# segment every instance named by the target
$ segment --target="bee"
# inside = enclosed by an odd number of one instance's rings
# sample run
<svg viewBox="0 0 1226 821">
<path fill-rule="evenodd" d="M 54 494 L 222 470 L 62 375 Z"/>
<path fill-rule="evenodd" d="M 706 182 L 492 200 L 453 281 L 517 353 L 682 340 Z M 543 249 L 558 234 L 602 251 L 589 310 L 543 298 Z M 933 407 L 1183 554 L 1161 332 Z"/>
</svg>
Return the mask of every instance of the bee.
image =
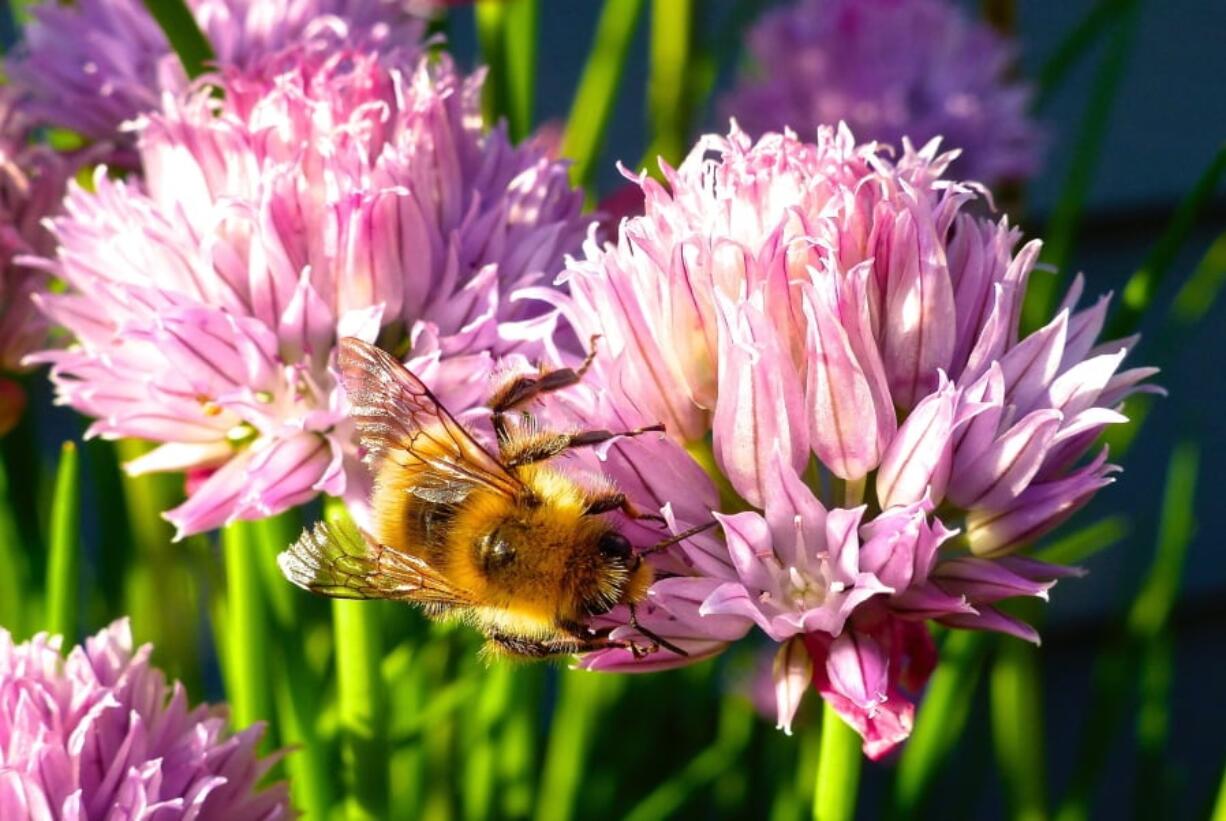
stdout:
<svg viewBox="0 0 1226 821">
<path fill-rule="evenodd" d="M 487 650 L 495 654 L 539 658 L 620 646 L 640 655 L 664 647 L 683 656 L 685 652 L 638 624 L 634 606 L 643 601 L 655 574 L 643 557 L 711 526 L 694 527 L 638 552 L 605 515 L 618 510 L 633 518 L 662 519 L 639 511 L 611 484 L 589 489 L 549 464 L 568 449 L 595 445 L 614 438 L 663 431 L 662 424 L 616 433 L 605 430 L 566 433 L 542 429 L 522 408 L 541 395 L 578 383 L 592 361 L 594 349 L 581 366 L 516 377 L 496 391 L 488 404 L 498 452 L 491 453 L 393 356 L 355 337 L 340 341 L 338 365 L 365 460 L 376 478 L 371 503 L 372 533 L 350 524 L 318 522 L 278 558 L 287 579 L 311 592 L 341 598 L 405 600 L 420 605 L 428 616 L 463 619 L 485 634 Z M 631 623 L 651 642 L 646 647 L 592 632 L 587 621 L 624 603 L 630 607 Z M 520 408 L 520 423 L 512 425 L 507 415 Z"/>
</svg>

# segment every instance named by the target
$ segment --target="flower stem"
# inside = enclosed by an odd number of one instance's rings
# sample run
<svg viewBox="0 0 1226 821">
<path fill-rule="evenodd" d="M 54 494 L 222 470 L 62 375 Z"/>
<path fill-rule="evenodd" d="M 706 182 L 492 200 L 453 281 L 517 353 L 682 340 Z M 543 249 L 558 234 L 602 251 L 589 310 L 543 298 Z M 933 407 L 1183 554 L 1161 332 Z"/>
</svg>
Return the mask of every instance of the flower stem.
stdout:
<svg viewBox="0 0 1226 821">
<path fill-rule="evenodd" d="M 575 816 L 575 804 L 579 796 L 594 735 L 605 706 L 610 703 L 623 685 L 624 679 L 585 671 L 567 670 L 560 673 L 560 691 L 552 718 L 535 815 L 536 821 L 561 821 Z"/>
<path fill-rule="evenodd" d="M 182 544 L 172 544 L 173 529 L 161 514 L 182 501 L 182 478 L 171 474 L 131 475 L 124 473 L 121 478 L 122 493 L 132 544 L 132 556 L 125 578 L 125 610 L 131 616 L 135 640 L 153 642 L 168 674 L 192 687 L 199 687 L 200 667 L 198 651 L 199 627 L 196 619 L 198 595 L 196 575 L 191 572 L 189 554 Z M 115 453 L 120 463 L 135 459 L 148 451 L 149 445 L 138 440 L 123 439 L 115 442 Z"/>
<path fill-rule="evenodd" d="M 272 715 L 271 706 L 268 623 L 267 608 L 262 596 L 258 544 L 253 523 L 240 521 L 228 525 L 221 534 L 226 574 L 227 607 L 226 614 L 226 654 L 229 667 L 227 681 L 232 690 L 229 695 L 232 712 L 232 723 L 235 728 L 244 728 L 257 721 L 269 719 Z"/>
<path fill-rule="evenodd" d="M 205 70 L 205 65 L 214 59 L 214 53 L 207 39 L 199 27 L 192 13 L 183 0 L 144 0 L 145 7 L 165 34 L 171 46 L 180 59 L 189 78 L 195 78 Z"/>
<path fill-rule="evenodd" d="M 478 0 L 475 7 L 478 37 L 483 59 L 490 69 L 486 95 L 487 114 L 491 121 L 498 117 L 506 117 L 511 138 L 518 142 L 530 133 L 533 121 L 539 0 Z"/>
<path fill-rule="evenodd" d="M 25 612 L 28 605 L 27 590 L 29 571 L 26 548 L 18 523 L 8 470 L 4 459 L 0 459 L 0 565 L 5 569 L 0 575 L 0 623 L 17 638 L 25 637 L 25 628 L 29 615 Z"/>
<path fill-rule="evenodd" d="M 345 817 L 352 820 L 385 818 L 387 813 L 389 786 L 384 687 L 381 675 L 382 635 L 378 605 L 373 602 L 337 599 L 332 602 L 333 627 L 336 657 L 338 710 L 341 733 L 343 782 L 346 788 Z M 325 516 L 332 522 L 349 516 L 340 500 L 329 499 L 325 501 Z"/>
<path fill-rule="evenodd" d="M 867 482 L 867 477 L 860 477 L 860 478 L 846 480 L 844 484 L 843 499 L 843 507 L 848 508 L 856 507 L 863 503 Z"/>
<path fill-rule="evenodd" d="M 1012 818 L 1022 821 L 1047 819 L 1043 727 L 1042 686 L 1037 648 L 1012 637 L 1002 637 L 998 643 L 997 656 L 990 671 L 991 718 L 998 765 L 1010 800 Z"/>
<path fill-rule="evenodd" d="M 1226 821 L 1226 767 L 1224 767 L 1223 775 L 1214 808 L 1211 815 L 1211 821 Z"/>
<path fill-rule="evenodd" d="M 54 488 L 51 511 L 49 560 L 47 580 L 47 599 L 46 626 L 49 633 L 63 636 L 67 647 L 75 643 L 78 625 L 78 605 L 80 597 L 79 563 L 80 549 L 80 475 L 78 450 L 74 441 L 63 442 Z"/>
<path fill-rule="evenodd" d="M 862 761 L 861 740 L 856 731 L 846 724 L 830 704 L 824 702 L 821 728 L 819 762 L 816 776 L 813 809 L 813 818 L 817 821 L 850 821 L 855 815 L 856 799 Z"/>
<path fill-rule="evenodd" d="M 597 27 L 593 43 L 570 109 L 561 151 L 562 155 L 572 159 L 571 178 L 576 185 L 588 185 L 597 164 L 597 159 L 602 147 L 608 121 L 617 95 L 627 54 L 637 26 L 644 0 L 606 0 Z"/>
<path fill-rule="evenodd" d="M 1067 174 L 1050 221 L 1042 260 L 1058 269 L 1056 274 L 1035 278 L 1030 282 L 1024 307 L 1024 328 L 1035 329 L 1046 322 L 1058 287 L 1070 260 L 1091 185 L 1098 166 L 1103 141 L 1110 128 L 1111 115 L 1126 68 L 1139 17 L 1139 0 L 1120 0 L 1116 16 L 1111 22 L 1115 27 L 1095 76 L 1093 88 L 1086 105 L 1071 156 Z"/>
<path fill-rule="evenodd" d="M 648 89 L 648 107 L 650 120 L 651 142 L 642 163 L 649 169 L 655 169 L 657 156 L 676 166 L 685 154 L 691 112 L 687 84 L 693 42 L 694 0 L 652 0 L 650 44 L 650 69 Z"/>
<path fill-rule="evenodd" d="M 976 688 L 983 669 L 989 643 L 986 633 L 960 630 L 951 632 L 941 647 L 941 660 L 932 676 L 919 709 L 912 735 L 903 750 L 897 772 L 894 793 L 895 816 L 901 818 L 920 817 L 927 791 L 966 727 Z"/>
</svg>

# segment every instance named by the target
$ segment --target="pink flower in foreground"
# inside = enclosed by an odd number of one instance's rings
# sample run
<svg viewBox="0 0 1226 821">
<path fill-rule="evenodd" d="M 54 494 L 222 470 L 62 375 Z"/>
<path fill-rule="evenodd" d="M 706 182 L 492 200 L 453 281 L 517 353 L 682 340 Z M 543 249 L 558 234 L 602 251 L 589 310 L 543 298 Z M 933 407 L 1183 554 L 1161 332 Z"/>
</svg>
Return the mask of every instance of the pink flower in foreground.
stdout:
<svg viewBox="0 0 1226 821">
<path fill-rule="evenodd" d="M 7 630 L 0 628 L 0 817 L 11 819 L 126 819 L 160 817 L 194 818 L 204 821 L 261 821 L 292 816 L 284 784 L 261 789 L 256 786 L 272 764 L 255 753 L 264 728 L 255 725 L 231 736 L 224 709 L 202 706 L 191 708 L 181 684 L 168 685 L 162 672 L 149 665 L 150 645 L 134 651 L 127 621 L 118 621 L 72 650 L 66 660 L 60 656 L 60 638 L 39 634 L 26 643 L 15 644 Z"/>
<path fill-rule="evenodd" d="M 20 370 L 23 357 L 46 343 L 48 323 L 31 302 L 31 295 L 47 287 L 47 272 L 16 261 L 23 254 L 46 254 L 52 251 L 55 243 L 41 221 L 58 210 L 73 164 L 47 147 L 30 144 L 30 126 L 16 109 L 14 96 L 10 88 L 0 88 L 0 371 Z"/>
<path fill-rule="evenodd" d="M 820 125 L 846 121 L 860 138 L 898 144 L 905 135 L 920 144 L 938 135 L 963 152 L 953 167 L 959 177 L 991 183 L 1027 177 L 1037 169 L 1040 145 L 1039 131 L 1028 115 L 1029 89 L 1010 78 L 1013 48 L 985 24 L 972 20 L 951 0 L 796 0 L 765 15 L 748 36 L 749 71 L 721 103 L 721 111 L 754 135 L 790 128 L 809 138 Z"/>
<path fill-rule="evenodd" d="M 39 355 L 51 364 L 59 400 L 96 419 L 91 435 L 145 438 L 165 443 L 127 469 L 189 471 L 195 485 L 187 502 L 166 515 L 184 536 L 236 519 L 263 517 L 302 503 L 318 493 L 364 495 L 353 479 L 361 475 L 331 360 L 339 336 L 355 335 L 409 356 L 409 365 L 458 411 L 485 398 L 492 354 L 532 353 L 540 307 L 506 298 L 513 287 L 553 277 L 582 236 L 581 195 L 569 186 L 565 167 L 530 146 L 512 147 L 502 129 L 484 130 L 479 115 L 480 78 L 462 79 L 446 58 L 422 60 L 412 72 L 385 67 L 376 57 L 342 53 L 325 59 L 312 55 L 270 80 L 230 72 L 223 81 L 224 103 L 202 88 L 148 117 L 138 143 L 148 180 L 143 184 L 117 182 L 98 172 L 93 193 L 73 186 L 53 230 L 61 245 L 57 259 L 43 262 L 72 287 L 67 294 L 40 296 L 42 309 L 76 336 L 73 348 Z"/>
<path fill-rule="evenodd" d="M 555 304 L 579 339 L 600 335 L 590 389 L 604 394 L 604 407 L 579 414 L 611 428 L 663 421 L 674 440 L 671 450 L 644 437 L 619 444 L 606 455 L 605 470 L 641 508 L 662 510 L 677 530 L 705 519 L 700 510 L 674 516 L 677 503 L 714 500 L 712 484 L 679 478 L 699 470 L 682 445 L 728 486 L 711 510 L 724 538 L 705 533 L 653 557 L 661 574 L 637 616 L 641 625 L 692 654 L 686 658 L 664 648 L 642 659 L 621 648 L 589 654 L 581 664 L 594 669 L 633 670 L 687 663 L 756 627 L 780 645 L 776 674 L 780 726 L 788 727 L 808 681 L 862 734 L 867 755 L 882 756 L 910 733 L 915 699 L 936 657 L 924 623 L 999 631 L 1037 642 L 1036 632 L 994 606 L 1007 597 L 1039 596 L 1072 570 L 1013 555 L 1075 511 L 1111 478 L 1104 454 L 1086 456 L 1104 425 L 1125 421 L 1117 407 L 1154 369 L 1119 369 L 1135 339 L 1098 342 L 1108 301 L 1078 310 L 1080 278 L 1050 324 L 1024 336 L 1019 331 L 1020 307 L 1040 244 L 1019 245 L 1018 231 L 962 210 L 981 189 L 941 178 L 951 156 L 906 145 L 896 163 L 874 144 L 858 145 L 846 127 L 820 130 L 813 145 L 787 135 L 704 137 L 678 170 L 663 166 L 667 187 L 644 177 L 645 214 L 623 222 L 615 244 L 589 242 L 563 275 L 567 294 L 536 289 L 532 293 Z M 600 623 L 618 636 L 644 641 L 627 613 L 614 611 Z M 628 468 L 624 454 L 655 448 Z"/>
<path fill-rule="evenodd" d="M 94 139 L 128 141 L 120 132 L 120 125 L 142 113 L 159 109 L 163 91 L 181 91 L 186 84 L 186 74 L 155 21 L 140 0 L 80 0 L 72 4 L 42 3 L 33 8 L 34 20 L 25 28 L 24 41 L 7 63 L 11 83 L 29 98 L 25 109 L 41 124 L 65 127 Z M 268 55 L 306 42 L 327 50 L 342 46 L 385 50 L 395 48 L 415 49 L 424 31 L 424 22 L 408 14 L 400 0 L 188 0 L 188 5 L 214 51 L 218 66 L 249 68 Z"/>
</svg>

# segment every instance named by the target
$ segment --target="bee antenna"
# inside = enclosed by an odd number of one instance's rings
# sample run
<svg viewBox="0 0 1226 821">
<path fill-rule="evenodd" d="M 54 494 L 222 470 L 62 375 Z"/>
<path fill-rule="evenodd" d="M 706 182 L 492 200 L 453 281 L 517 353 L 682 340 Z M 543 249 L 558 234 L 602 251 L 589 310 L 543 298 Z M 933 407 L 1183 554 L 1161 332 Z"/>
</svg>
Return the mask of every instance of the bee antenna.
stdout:
<svg viewBox="0 0 1226 821">
<path fill-rule="evenodd" d="M 655 545 L 638 552 L 640 556 L 650 555 L 663 550 L 668 547 L 678 543 L 707 530 L 717 525 L 717 521 L 712 520 L 703 524 L 692 527 L 655 544 Z"/>
</svg>

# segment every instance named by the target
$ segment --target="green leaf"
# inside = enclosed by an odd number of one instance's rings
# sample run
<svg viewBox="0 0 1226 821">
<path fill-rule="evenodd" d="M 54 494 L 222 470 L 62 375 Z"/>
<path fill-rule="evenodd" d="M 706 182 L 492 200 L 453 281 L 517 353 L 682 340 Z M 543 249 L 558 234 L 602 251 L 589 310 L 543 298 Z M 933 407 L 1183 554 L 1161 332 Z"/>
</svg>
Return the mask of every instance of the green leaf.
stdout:
<svg viewBox="0 0 1226 821">
<path fill-rule="evenodd" d="M 600 156 L 610 115 L 616 100 L 628 53 L 643 6 L 643 0 L 606 0 L 598 22 L 592 46 L 572 102 L 560 153 L 572 161 L 571 180 L 577 185 L 589 186 Z"/>
<path fill-rule="evenodd" d="M 844 721 L 829 703 L 823 702 L 823 711 L 821 725 L 821 746 L 814 790 L 813 817 L 816 821 L 851 821 L 855 816 L 858 788 L 863 758 L 860 735 Z"/>
<path fill-rule="evenodd" d="M 1144 311 L 1148 308 L 1158 287 L 1196 224 L 1198 218 L 1213 198 L 1226 168 L 1226 143 L 1219 147 L 1212 160 L 1193 188 L 1180 202 L 1161 236 L 1147 255 L 1141 266 L 1130 278 L 1123 289 L 1121 303 L 1107 334 L 1107 338 L 1118 338 L 1134 332 Z"/>
<path fill-rule="evenodd" d="M 54 488 L 51 510 L 49 555 L 46 598 L 47 602 L 46 627 L 51 634 L 64 636 L 65 646 L 72 646 L 76 641 L 78 629 L 78 605 L 81 595 L 80 572 L 80 474 L 78 449 L 74 441 L 63 442 Z"/>
<path fill-rule="evenodd" d="M 1043 260 L 1055 268 L 1055 274 L 1039 273 L 1030 278 L 1024 310 L 1026 328 L 1037 328 L 1047 321 L 1058 287 L 1071 259 L 1073 247 L 1079 233 L 1081 219 L 1102 151 L 1102 145 L 1111 125 L 1111 116 L 1128 60 L 1139 18 L 1139 0 L 1121 0 L 1115 26 L 1099 67 L 1082 118 L 1075 143 L 1070 153 L 1068 171 L 1047 229 Z"/>
<path fill-rule="evenodd" d="M 173 50 L 178 56 L 189 78 L 195 78 L 204 72 L 206 65 L 214 59 L 214 53 L 207 39 L 199 27 L 191 11 L 183 0 L 144 0 L 144 5 L 166 36 Z"/>
</svg>

